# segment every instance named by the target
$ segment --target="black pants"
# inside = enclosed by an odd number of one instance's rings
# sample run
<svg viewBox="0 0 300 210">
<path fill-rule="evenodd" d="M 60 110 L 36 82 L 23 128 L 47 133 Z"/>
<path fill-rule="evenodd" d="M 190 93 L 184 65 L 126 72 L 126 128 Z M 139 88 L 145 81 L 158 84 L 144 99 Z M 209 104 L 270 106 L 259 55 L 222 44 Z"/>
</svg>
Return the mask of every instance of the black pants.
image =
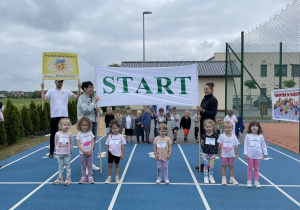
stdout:
<svg viewBox="0 0 300 210">
<path fill-rule="evenodd" d="M 59 121 L 63 118 L 65 117 L 54 117 L 56 118 L 51 118 L 50 121 L 50 133 L 51 131 L 50 136 L 50 153 L 54 153 L 55 145 L 55 135 L 57 131 L 58 133 L 58 127 Z"/>
<path fill-rule="evenodd" d="M 199 127 L 195 127 L 194 133 L 195 139 L 198 139 Z"/>
</svg>

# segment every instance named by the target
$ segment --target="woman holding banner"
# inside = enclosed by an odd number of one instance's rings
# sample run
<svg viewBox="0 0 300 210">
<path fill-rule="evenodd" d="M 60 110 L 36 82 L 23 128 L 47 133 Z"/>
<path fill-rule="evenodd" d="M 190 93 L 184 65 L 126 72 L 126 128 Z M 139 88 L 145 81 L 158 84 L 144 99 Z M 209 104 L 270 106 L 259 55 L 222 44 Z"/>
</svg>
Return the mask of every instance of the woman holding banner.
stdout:
<svg viewBox="0 0 300 210">
<path fill-rule="evenodd" d="M 92 82 L 88 81 L 87 82 L 83 82 L 82 85 L 83 94 L 79 97 L 77 105 L 77 120 L 78 120 L 83 117 L 86 117 L 90 119 L 93 123 L 92 132 L 95 137 L 95 141 L 97 137 L 97 114 L 98 112 L 100 116 L 104 113 L 100 107 L 97 107 L 97 102 L 100 98 L 97 96 L 93 97 L 94 88 Z M 101 169 L 94 164 L 92 166 L 93 170 L 99 170 Z"/>
</svg>

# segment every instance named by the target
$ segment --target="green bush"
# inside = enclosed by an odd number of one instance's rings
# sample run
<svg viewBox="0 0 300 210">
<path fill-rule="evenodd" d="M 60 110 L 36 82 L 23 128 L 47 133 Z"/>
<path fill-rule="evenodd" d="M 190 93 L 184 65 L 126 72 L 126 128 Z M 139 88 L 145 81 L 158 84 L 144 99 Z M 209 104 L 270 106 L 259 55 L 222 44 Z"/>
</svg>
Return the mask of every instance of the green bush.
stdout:
<svg viewBox="0 0 300 210">
<path fill-rule="evenodd" d="M 22 121 L 24 128 L 25 136 L 28 136 L 32 134 L 33 132 L 33 128 L 29 110 L 24 104 L 21 110 Z"/>
<path fill-rule="evenodd" d="M 0 123 L 0 145 L 5 145 L 7 142 L 7 138 L 5 128 L 5 121 L 1 122 Z"/>
<path fill-rule="evenodd" d="M 30 115 L 32 123 L 33 129 L 33 133 L 36 133 L 40 132 L 40 120 L 38 111 L 37 111 L 35 103 L 32 101 L 31 100 L 30 107 Z"/>
<path fill-rule="evenodd" d="M 23 127 L 22 117 L 20 111 L 16 108 L 18 107 L 14 106 L 15 109 L 18 117 L 18 121 L 16 123 L 18 124 L 19 128 L 19 134 L 18 139 L 19 139 L 25 136 L 24 125 Z"/>
<path fill-rule="evenodd" d="M 49 129 L 49 122 L 48 118 L 47 109 L 44 108 L 44 110 L 42 110 L 42 106 L 40 104 L 39 106 L 38 104 L 37 109 L 39 113 L 40 121 L 40 131 L 44 131 Z"/>
<path fill-rule="evenodd" d="M 6 104 L 6 107 L 4 111 L 5 126 L 5 130 L 7 138 L 7 141 L 8 145 L 11 145 L 17 141 L 20 137 L 21 136 L 20 125 L 19 117 L 18 116 L 17 111 L 13 105 L 12 104 L 10 100 L 8 100 Z"/>
</svg>

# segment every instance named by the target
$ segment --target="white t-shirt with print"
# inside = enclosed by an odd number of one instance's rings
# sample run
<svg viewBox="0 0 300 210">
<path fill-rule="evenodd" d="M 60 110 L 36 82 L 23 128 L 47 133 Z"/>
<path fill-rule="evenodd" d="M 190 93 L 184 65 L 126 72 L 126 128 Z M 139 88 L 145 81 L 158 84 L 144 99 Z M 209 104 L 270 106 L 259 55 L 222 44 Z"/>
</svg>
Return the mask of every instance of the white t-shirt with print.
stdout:
<svg viewBox="0 0 300 210">
<path fill-rule="evenodd" d="M 267 148 L 263 135 L 260 134 L 260 135 L 247 134 L 245 138 L 244 145 L 244 154 L 248 155 L 249 158 L 256 159 L 261 159 L 263 158 L 263 154 L 266 155 L 268 155 L 267 150 Z"/>
<path fill-rule="evenodd" d="M 88 132 L 84 134 L 80 132 L 77 134 L 76 139 L 79 140 L 80 140 L 80 144 L 83 148 L 85 151 L 89 151 L 91 149 L 92 143 L 92 139 L 95 137 L 91 131 L 88 131 Z M 79 150 L 79 154 L 84 154 L 80 149 Z"/>
<path fill-rule="evenodd" d="M 121 146 L 126 144 L 126 142 L 123 136 L 120 134 L 116 135 L 110 134 L 109 135 L 107 139 L 105 144 L 108 145 L 109 145 L 109 152 L 113 155 L 119 157 L 121 156 Z"/>
<path fill-rule="evenodd" d="M 130 129 L 131 127 L 131 115 L 127 115 L 129 116 L 126 116 L 126 129 Z"/>
<path fill-rule="evenodd" d="M 222 155 L 220 156 L 225 157 L 235 157 L 234 147 L 240 144 L 236 136 L 233 133 L 231 137 L 227 137 L 225 133 L 224 133 L 220 135 L 217 142 L 221 144 L 221 149 Z"/>
<path fill-rule="evenodd" d="M 68 99 L 72 97 L 73 93 L 68 90 L 61 89 L 61 90 L 54 89 L 50 89 L 46 94 L 46 95 L 50 100 L 50 106 L 51 118 L 58 117 L 68 117 Z"/>
</svg>

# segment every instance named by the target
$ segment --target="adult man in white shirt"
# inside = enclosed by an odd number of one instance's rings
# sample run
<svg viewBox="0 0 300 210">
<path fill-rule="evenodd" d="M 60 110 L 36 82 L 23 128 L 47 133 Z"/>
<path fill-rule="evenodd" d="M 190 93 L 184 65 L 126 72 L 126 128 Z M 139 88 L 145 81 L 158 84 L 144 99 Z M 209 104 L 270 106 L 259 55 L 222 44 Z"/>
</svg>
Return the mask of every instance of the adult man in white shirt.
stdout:
<svg viewBox="0 0 300 210">
<path fill-rule="evenodd" d="M 45 94 L 43 99 L 45 100 L 50 99 L 50 111 L 51 115 L 50 124 L 50 147 L 49 158 L 53 158 L 53 157 L 55 146 L 54 140 L 56 132 L 58 131 L 58 125 L 59 121 L 63 118 L 68 117 L 68 101 L 70 97 L 77 99 L 80 94 L 80 90 L 81 84 L 78 80 L 78 90 L 77 95 L 74 94 L 68 90 L 62 89 L 63 84 L 64 80 L 55 80 L 56 89 L 51 89 Z M 44 87 L 44 83 L 41 84 L 42 90 Z"/>
</svg>

